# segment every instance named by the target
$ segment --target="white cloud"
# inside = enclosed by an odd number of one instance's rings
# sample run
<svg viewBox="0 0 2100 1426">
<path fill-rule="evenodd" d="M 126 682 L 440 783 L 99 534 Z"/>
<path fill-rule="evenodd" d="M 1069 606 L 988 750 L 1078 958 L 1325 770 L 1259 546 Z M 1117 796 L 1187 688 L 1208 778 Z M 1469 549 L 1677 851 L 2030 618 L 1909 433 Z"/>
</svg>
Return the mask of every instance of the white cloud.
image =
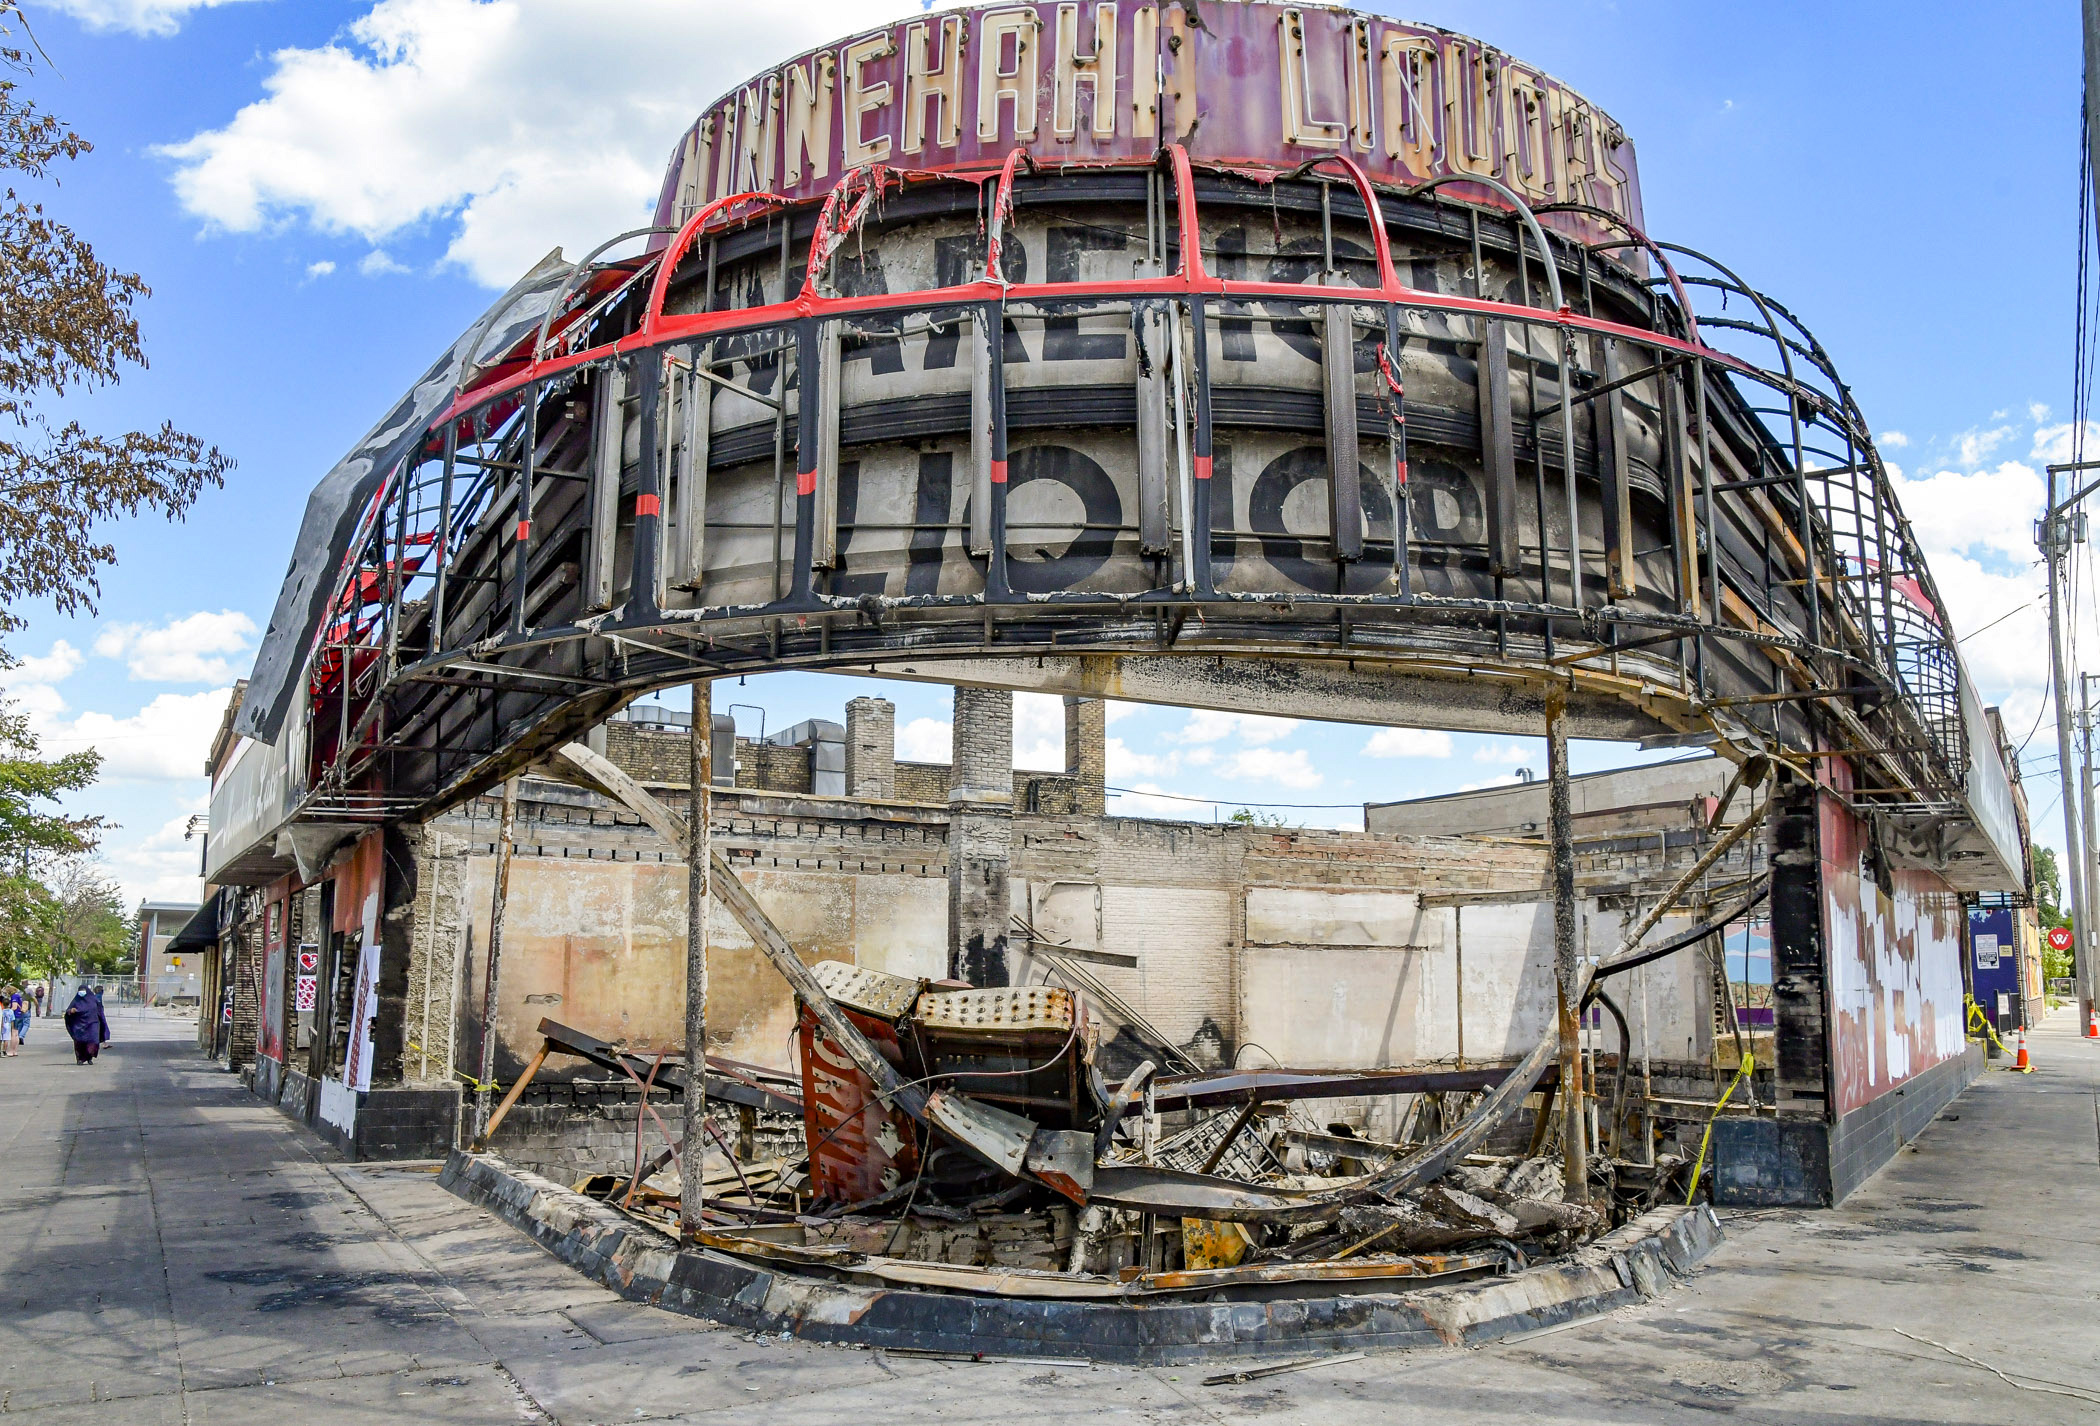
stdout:
<svg viewBox="0 0 2100 1426">
<path fill-rule="evenodd" d="M 363 257 L 358 264 L 358 272 L 362 275 L 370 277 L 408 273 L 411 269 L 394 259 L 384 250 L 374 249 Z"/>
<path fill-rule="evenodd" d="M 1878 445 L 1894 448 L 1904 448 L 1910 446 L 1910 438 L 1903 432 L 1899 430 L 1890 430 L 1882 433 L 1876 438 Z"/>
<path fill-rule="evenodd" d="M 157 829 L 142 838 L 116 837 L 105 844 L 99 859 L 124 888 L 132 905 L 142 899 L 194 902 L 200 899 L 202 887 L 200 876 L 203 845 L 200 839 L 190 835 L 190 812 L 186 812 L 163 822 Z M 204 812 L 209 798 L 201 795 L 194 800 L 193 812 Z"/>
<path fill-rule="evenodd" d="M 2045 403 L 2037 402 L 2030 402 L 2027 408 L 2030 419 L 2038 426 L 2048 420 L 2051 414 L 2051 407 Z"/>
<path fill-rule="evenodd" d="M 2016 565 L 2026 565 L 2037 559 L 2032 527 L 2044 501 L 2044 484 L 2040 473 L 2026 464 L 2009 460 L 1989 469 L 1966 471 L 1943 470 L 1926 476 L 1894 478 L 1898 499 L 1927 551 L 1947 550 L 1994 558 Z M 1928 553 L 1928 560 L 1937 575 L 1939 563 Z"/>
<path fill-rule="evenodd" d="M 2047 464 L 2065 463 L 2074 458 L 2074 438 L 2079 433 L 2074 423 L 2066 422 L 2053 425 L 2039 427 L 2034 434 L 2030 457 L 2038 463 Z M 2100 448 L 2100 422 L 2087 421 L 2084 425 L 2084 446 L 2089 452 Z"/>
<path fill-rule="evenodd" d="M 91 748 L 103 754 L 103 779 L 170 780 L 202 780 L 209 747 L 222 722 L 231 689 L 221 688 L 192 694 L 161 693 L 136 714 L 125 718 L 89 710 L 67 720 L 55 710 L 32 715 L 31 724 L 47 756 Z"/>
<path fill-rule="evenodd" d="M 1014 696 L 1013 766 L 1021 769 L 1062 772 L 1064 768 L 1064 704 L 1061 696 L 1017 692 Z"/>
<path fill-rule="evenodd" d="M 1127 784 L 1138 778 L 1172 775 L 1177 769 L 1181 759 L 1178 753 L 1159 755 L 1142 753 L 1132 749 L 1120 738 L 1108 738 L 1106 745 L 1106 769 L 1108 782 L 1119 785 Z M 1207 753 L 1209 749 L 1198 750 Z"/>
<path fill-rule="evenodd" d="M 1114 700 L 1106 700 L 1106 722 L 1111 725 L 1141 711 L 1140 705 Z"/>
<path fill-rule="evenodd" d="M 1376 730 L 1362 747 L 1363 755 L 1380 758 L 1448 758 L 1453 753 L 1450 734 L 1442 731 L 1399 727 L 1390 727 Z"/>
<path fill-rule="evenodd" d="M 56 640 L 47 655 L 18 658 L 15 668 L 0 673 L 0 677 L 10 688 L 20 685 L 48 685 L 63 681 L 81 666 L 84 656 L 65 639 Z"/>
<path fill-rule="evenodd" d="M 1266 744 L 1287 737 L 1300 726 L 1301 720 L 1263 715 L 1237 713 L 1206 709 L 1190 710 L 1188 721 L 1178 733 L 1169 736 L 1183 743 L 1217 742 L 1234 736 L 1249 744 Z"/>
<path fill-rule="evenodd" d="M 110 625 L 98 635 L 92 647 L 97 656 L 126 659 L 131 678 L 144 681 L 190 683 L 224 683 L 238 674 L 230 655 L 244 653 L 256 628 L 252 619 L 239 611 L 223 610 L 216 613 L 201 611 L 156 628 L 141 624 Z"/>
<path fill-rule="evenodd" d="M 1512 773 L 1491 778 L 1484 781 L 1464 784 L 1456 790 L 1461 793 L 1497 787 L 1521 784 L 1525 780 Z"/>
<path fill-rule="evenodd" d="M 1511 743 L 1507 744 L 1487 744 L 1477 749 L 1473 755 L 1473 760 L 1482 763 L 1497 763 L 1520 764 L 1533 756 L 1533 752 L 1522 745 Z"/>
<path fill-rule="evenodd" d="M 1220 763 L 1217 770 L 1220 777 L 1276 782 L 1292 788 L 1311 788 L 1319 786 L 1324 779 L 1312 765 L 1307 750 L 1256 747 L 1238 751 Z"/>
<path fill-rule="evenodd" d="M 192 11 L 213 8 L 240 0 L 41 0 L 44 5 L 71 16 L 91 31 L 123 30 L 134 34 L 161 37 L 173 35 Z"/>
<path fill-rule="evenodd" d="M 920 716 L 897 730 L 895 746 L 897 758 L 905 761 L 948 764 L 952 759 L 952 724 L 948 721 Z"/>
<path fill-rule="evenodd" d="M 319 260 L 308 264 L 305 274 L 310 281 L 331 275 L 336 271 L 337 264 L 331 260 Z"/>
<path fill-rule="evenodd" d="M 160 151 L 175 162 L 174 185 L 184 208 L 213 227 L 245 233 L 293 223 L 331 235 L 353 234 L 374 245 L 433 226 L 448 239 L 446 258 L 490 286 L 505 286 L 557 243 L 574 257 L 605 238 L 646 221 L 673 144 L 705 105 L 744 79 L 798 51 L 915 9 L 907 0 L 823 0 L 792 7 L 633 0 L 614 6 L 571 0 L 381 0 L 328 45 L 275 51 L 257 98 L 224 124 Z"/>
<path fill-rule="evenodd" d="M 1988 429 L 1973 428 L 1954 437 L 1955 461 L 1966 469 L 1979 465 L 1993 453 L 1997 447 L 2013 434 L 2013 429 L 2005 425 Z"/>
</svg>

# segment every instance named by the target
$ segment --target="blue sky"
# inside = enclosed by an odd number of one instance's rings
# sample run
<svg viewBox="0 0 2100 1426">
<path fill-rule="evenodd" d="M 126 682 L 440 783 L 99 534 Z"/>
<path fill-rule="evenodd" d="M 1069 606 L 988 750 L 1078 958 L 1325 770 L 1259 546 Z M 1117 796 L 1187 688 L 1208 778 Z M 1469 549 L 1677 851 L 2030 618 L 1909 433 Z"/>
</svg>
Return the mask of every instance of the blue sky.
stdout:
<svg viewBox="0 0 2100 1426">
<path fill-rule="evenodd" d="M 142 314 L 151 369 L 75 406 L 83 421 L 110 429 L 174 420 L 224 447 L 240 465 L 179 527 L 152 520 L 119 528 L 99 618 L 66 620 L 38 608 L 10 646 L 29 661 L 4 679 L 53 747 L 100 746 L 108 775 L 78 806 L 119 820 L 106 860 L 134 896 L 193 893 L 197 846 L 181 828 L 205 804 L 202 753 L 275 595 L 308 487 L 511 276 L 558 242 L 573 255 L 644 211 L 673 137 L 709 99 L 771 60 L 902 9 L 899 1 L 816 0 L 780 17 L 769 7 L 648 0 L 29 0 L 39 37 L 55 62 L 31 90 L 98 146 L 45 195 L 54 212 L 155 289 Z M 2039 465 L 2068 444 L 2080 68 L 2076 6 L 2057 4 L 1424 3 L 1399 13 L 1484 37 L 1574 85 L 1623 123 L 1638 147 L 1650 232 L 1718 255 L 1802 316 L 1831 350 L 1905 476 L 1905 499 L 1961 631 L 2019 611 L 1964 646 L 1986 700 L 2004 704 L 2017 741 L 2042 713 L 2045 656 L 2028 524 L 2040 499 Z M 1115 719 L 1113 784 L 1243 803 L 1325 804 L 1283 813 L 1313 825 L 1353 825 L 1357 803 L 1459 788 L 1541 765 L 1538 741 L 1412 734 L 1131 708 Z M 853 690 L 841 680 L 800 676 L 755 681 L 721 697 L 765 706 L 771 727 L 835 711 Z M 948 712 L 942 691 L 889 683 L 906 749 L 936 750 Z M 2031 794 L 2045 841 L 2056 824 L 2053 740 L 2045 726 L 2027 750 Z M 1022 760 L 1052 762 L 1056 725 L 1048 704 L 1022 706 Z M 1210 817 L 1210 805 L 1130 800 L 1125 809 Z M 2080 574 L 2084 637 L 2100 639 L 2093 580 Z M 1626 761 L 1624 748 L 1583 747 L 1578 767 Z"/>
</svg>

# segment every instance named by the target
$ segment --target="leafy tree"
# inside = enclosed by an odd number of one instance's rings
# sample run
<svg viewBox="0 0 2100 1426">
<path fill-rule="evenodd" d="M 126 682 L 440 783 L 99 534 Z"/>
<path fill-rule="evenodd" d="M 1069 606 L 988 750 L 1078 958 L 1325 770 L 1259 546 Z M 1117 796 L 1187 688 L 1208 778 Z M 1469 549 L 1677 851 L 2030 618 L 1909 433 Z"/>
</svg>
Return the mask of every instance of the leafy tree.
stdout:
<svg viewBox="0 0 2100 1426">
<path fill-rule="evenodd" d="M 2040 924 L 2043 929 L 2068 924 L 2068 913 L 2062 906 L 2064 895 L 2056 853 L 2050 848 L 2035 842 L 2031 849 L 2031 878 Z"/>
<path fill-rule="evenodd" d="M 1230 822 L 1252 827 L 1267 828 L 1284 828 L 1291 825 L 1279 814 L 1254 808 L 1243 807 L 1234 811 L 1228 819 Z"/>
<path fill-rule="evenodd" d="M 20 628 L 22 602 L 49 598 L 62 614 L 94 613 L 100 589 L 97 571 L 116 560 L 115 548 L 98 530 L 110 520 L 150 511 L 179 520 L 206 486 L 220 486 L 231 459 L 167 422 L 156 431 L 107 436 L 88 432 L 77 420 L 56 423 L 40 404 L 115 384 L 126 367 L 146 365 L 134 304 L 151 294 L 141 277 L 104 265 L 83 238 L 10 185 L 0 199 L 0 633 Z M 17 0 L 0 0 L 0 173 L 57 184 L 56 168 L 92 149 L 86 140 L 26 97 L 21 83 L 35 71 L 30 52 L 14 41 L 29 30 Z"/>
<path fill-rule="evenodd" d="M 22 605 L 45 598 L 67 615 L 96 612 L 100 570 L 117 556 L 103 529 L 111 520 L 148 513 L 179 520 L 206 486 L 220 486 L 232 462 L 219 450 L 165 422 L 158 431 L 102 435 L 51 415 L 45 406 L 114 385 L 127 367 L 146 365 L 134 306 L 151 293 L 140 276 L 103 264 L 86 240 L 12 185 L 27 180 L 57 186 L 60 166 L 90 151 L 90 143 L 26 96 L 22 84 L 35 73 L 28 22 L 17 0 L 0 0 L 0 181 L 8 184 L 0 196 L 0 635 L 22 628 Z M 102 759 L 91 750 L 45 759 L 21 712 L 0 701 L 0 974 L 14 980 L 60 968 L 100 969 L 109 963 L 123 909 L 108 881 L 81 869 L 106 825 L 101 819 L 64 816 L 52 803 L 93 783 Z M 14 664 L 0 647 L 0 670 Z"/>
<path fill-rule="evenodd" d="M 106 976 L 135 971 L 138 942 L 136 917 L 127 913 L 122 889 L 92 860 L 81 856 L 63 864 L 46 881 L 57 911 L 53 927 L 54 956 L 59 970 Z"/>
<path fill-rule="evenodd" d="M 105 826 L 102 818 L 66 816 L 47 805 L 65 794 L 92 785 L 101 764 L 100 754 L 90 750 L 45 760 L 23 714 L 0 704 L 0 977 L 15 983 L 70 967 L 58 961 L 67 914 L 67 899 L 78 879 L 69 871 L 93 851 Z"/>
</svg>

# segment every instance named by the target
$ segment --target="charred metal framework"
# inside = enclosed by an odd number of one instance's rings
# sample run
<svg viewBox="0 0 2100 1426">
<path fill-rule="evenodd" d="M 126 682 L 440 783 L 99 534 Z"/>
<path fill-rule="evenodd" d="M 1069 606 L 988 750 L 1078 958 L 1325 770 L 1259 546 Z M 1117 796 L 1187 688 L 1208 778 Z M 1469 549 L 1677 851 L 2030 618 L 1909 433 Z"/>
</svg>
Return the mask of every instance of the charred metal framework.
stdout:
<svg viewBox="0 0 2100 1426">
<path fill-rule="evenodd" d="M 981 173 L 857 167 L 819 204 L 748 192 L 706 205 L 677 230 L 643 229 L 644 255 L 579 262 L 537 332 L 507 350 L 470 353 L 466 380 L 373 497 L 335 572 L 330 618 L 312 636 L 294 769 L 305 815 L 337 821 L 428 813 L 518 771 L 645 691 L 699 678 L 790 667 L 846 669 L 981 655 L 1159 655 L 1348 660 L 1410 677 L 1498 681 L 1524 710 L 1549 678 L 1584 709 L 1771 753 L 1816 776 L 1839 754 L 1856 810 L 1935 819 L 1957 813 L 1969 758 L 1952 633 L 1864 418 L 1821 343 L 1787 308 L 1706 255 L 1650 238 L 1610 211 L 1567 204 L 1539 208 L 1485 176 L 1381 188 L 1344 154 L 1269 173 L 1203 164 L 1169 143 L 1151 164 L 1040 164 L 1023 148 Z"/>
</svg>

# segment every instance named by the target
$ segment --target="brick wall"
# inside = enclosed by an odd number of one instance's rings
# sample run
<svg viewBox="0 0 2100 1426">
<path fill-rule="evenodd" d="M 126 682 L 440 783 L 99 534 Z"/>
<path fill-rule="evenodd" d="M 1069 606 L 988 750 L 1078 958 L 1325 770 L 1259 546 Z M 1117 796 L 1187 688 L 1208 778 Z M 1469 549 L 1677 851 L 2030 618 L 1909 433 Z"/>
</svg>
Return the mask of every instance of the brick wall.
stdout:
<svg viewBox="0 0 2100 1426">
<path fill-rule="evenodd" d="M 689 735 L 684 731 L 660 731 L 622 720 L 615 720 L 604 725 L 606 758 L 639 783 L 686 785 L 690 774 Z"/>
<path fill-rule="evenodd" d="M 863 696 L 849 701 L 846 706 L 846 789 L 849 796 L 888 800 L 895 796 L 895 707 L 889 700 Z"/>
<path fill-rule="evenodd" d="M 1073 781 L 1071 812 L 1099 815 L 1105 811 L 1106 704 L 1103 700 L 1067 695 L 1064 700 L 1065 723 L 1064 746 L 1067 777 Z"/>
<path fill-rule="evenodd" d="M 234 1008 L 228 1068 L 238 1071 L 250 1065 L 256 1057 L 261 979 L 264 968 L 262 902 L 259 893 L 243 891 L 239 897 L 240 917 L 234 957 Z"/>
<path fill-rule="evenodd" d="M 945 806 L 948 798 L 951 769 L 948 764 L 899 762 L 894 764 L 893 797 L 900 801 Z"/>
<path fill-rule="evenodd" d="M 736 786 L 756 790 L 808 794 L 811 790 L 810 748 L 804 746 L 779 746 L 738 738 L 736 742 Z"/>
</svg>

